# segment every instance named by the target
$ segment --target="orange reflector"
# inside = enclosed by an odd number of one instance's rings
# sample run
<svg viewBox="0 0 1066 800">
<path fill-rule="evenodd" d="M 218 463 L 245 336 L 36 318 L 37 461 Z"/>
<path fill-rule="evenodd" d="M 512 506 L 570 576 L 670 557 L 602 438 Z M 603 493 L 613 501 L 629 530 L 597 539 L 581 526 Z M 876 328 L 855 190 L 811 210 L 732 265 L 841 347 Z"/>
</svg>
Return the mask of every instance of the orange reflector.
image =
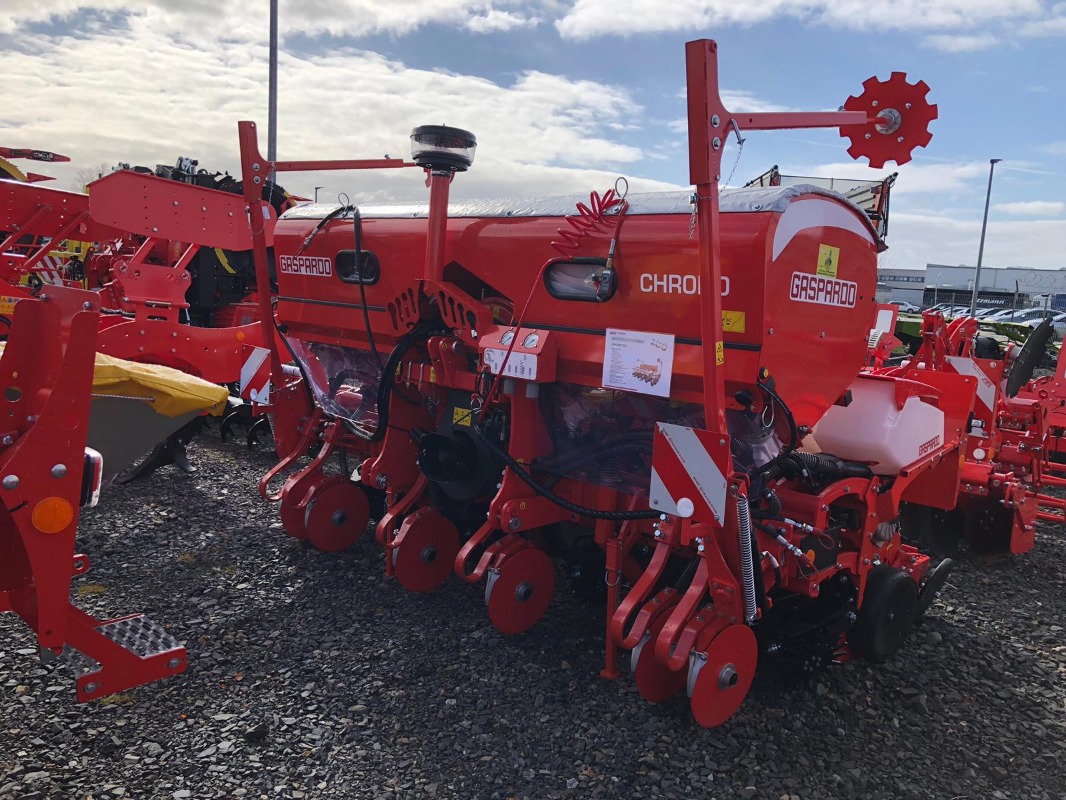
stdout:
<svg viewBox="0 0 1066 800">
<path fill-rule="evenodd" d="M 245 333 L 242 331 L 240 331 L 236 333 L 236 339 L 239 341 L 243 341 L 246 337 L 245 338 Z"/>
<path fill-rule="evenodd" d="M 75 512 L 72 504 L 63 498 L 57 497 L 47 497 L 36 504 L 31 516 L 32 522 L 35 528 L 43 533 L 50 534 L 56 534 L 68 528 L 74 519 Z"/>
</svg>

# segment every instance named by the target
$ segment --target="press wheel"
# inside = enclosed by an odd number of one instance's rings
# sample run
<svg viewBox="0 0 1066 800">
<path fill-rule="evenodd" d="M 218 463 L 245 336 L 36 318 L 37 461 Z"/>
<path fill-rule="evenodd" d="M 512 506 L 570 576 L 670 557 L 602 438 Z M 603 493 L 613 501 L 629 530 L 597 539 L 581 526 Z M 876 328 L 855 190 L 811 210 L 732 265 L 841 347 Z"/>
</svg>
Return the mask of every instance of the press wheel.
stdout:
<svg viewBox="0 0 1066 800">
<path fill-rule="evenodd" d="M 323 482 L 315 485 L 305 511 L 304 523 L 311 543 L 320 550 L 327 552 L 339 552 L 353 545 L 366 531 L 369 520 L 369 501 L 359 486 L 342 476 L 333 476 Z"/>
<path fill-rule="evenodd" d="M 848 633 L 848 643 L 855 653 L 874 663 L 883 662 L 896 653 L 915 620 L 919 605 L 919 590 L 915 580 L 898 568 L 882 564 L 874 568 L 870 573 L 856 622 Z"/>
<path fill-rule="evenodd" d="M 302 503 L 311 489 L 318 483 L 330 479 L 320 472 L 314 472 L 300 478 L 294 482 L 286 484 L 282 492 L 279 504 L 279 514 L 283 527 L 287 534 L 296 539 L 305 540 L 309 537 L 305 523 L 306 505 Z"/>
<path fill-rule="evenodd" d="M 758 646 L 754 632 L 747 625 L 735 624 L 724 629 L 713 638 L 702 653 L 697 654 L 689 670 L 698 670 L 693 680 L 690 673 L 690 703 L 693 715 L 699 725 L 708 728 L 717 727 L 727 721 L 740 707 L 747 695 L 754 677 L 758 656 Z"/>
<path fill-rule="evenodd" d="M 397 579 L 407 589 L 414 592 L 428 592 L 440 586 L 452 571 L 453 563 L 460 546 L 459 532 L 452 522 L 437 512 L 430 509 L 421 509 L 405 519 L 397 536 L 398 544 L 392 555 Z"/>
<path fill-rule="evenodd" d="M 674 671 L 662 664 L 655 656 L 655 641 L 669 618 L 669 613 L 662 613 L 650 624 L 644 637 L 631 653 L 631 665 L 636 685 L 641 696 L 650 703 L 661 703 L 680 691 L 685 686 L 686 674 L 684 670 Z"/>
<path fill-rule="evenodd" d="M 486 602 L 490 619 L 497 629 L 506 634 L 516 634 L 528 630 L 543 616 L 552 598 L 555 582 L 554 564 L 544 552 L 534 547 L 527 547 L 508 557 L 490 574 L 486 589 Z"/>
</svg>

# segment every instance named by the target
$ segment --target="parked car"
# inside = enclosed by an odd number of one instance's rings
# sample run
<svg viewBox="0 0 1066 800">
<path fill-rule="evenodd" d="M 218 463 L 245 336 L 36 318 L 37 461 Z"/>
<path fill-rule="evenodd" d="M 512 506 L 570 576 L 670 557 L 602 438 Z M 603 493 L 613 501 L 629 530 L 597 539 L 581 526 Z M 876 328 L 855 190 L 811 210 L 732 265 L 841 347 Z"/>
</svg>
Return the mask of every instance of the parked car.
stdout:
<svg viewBox="0 0 1066 800">
<path fill-rule="evenodd" d="M 985 321 L 1012 322 L 1026 322 L 1034 319 L 1039 320 L 1056 312 L 1052 311 L 1048 311 L 1042 308 L 1023 308 L 1018 310 L 1005 309 L 995 314 L 985 318 Z"/>
<path fill-rule="evenodd" d="M 913 304 L 905 301 L 890 301 L 890 303 L 898 306 L 901 313 L 920 313 L 921 310 L 919 306 Z"/>
<path fill-rule="evenodd" d="M 925 310 L 934 311 L 940 311 L 946 313 L 948 309 L 953 307 L 951 303 L 939 303 L 929 307 Z"/>
<path fill-rule="evenodd" d="M 1061 341 L 1066 333 L 1066 312 L 1045 312 L 1052 318 L 1052 325 L 1054 329 L 1054 338 Z M 1045 316 L 1041 316 L 1034 319 L 1029 319 L 1023 323 L 1034 329 L 1044 320 Z"/>
</svg>

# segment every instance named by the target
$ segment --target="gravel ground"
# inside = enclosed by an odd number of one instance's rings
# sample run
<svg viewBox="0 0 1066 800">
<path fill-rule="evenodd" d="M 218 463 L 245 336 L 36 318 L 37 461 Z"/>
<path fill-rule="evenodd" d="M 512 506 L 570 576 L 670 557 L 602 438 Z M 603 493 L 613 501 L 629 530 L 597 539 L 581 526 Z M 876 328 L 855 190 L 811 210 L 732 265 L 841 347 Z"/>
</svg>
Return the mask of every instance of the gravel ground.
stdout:
<svg viewBox="0 0 1066 800">
<path fill-rule="evenodd" d="M 505 639 L 487 621 L 480 589 L 450 581 L 437 593 L 417 597 L 382 575 L 382 556 L 369 537 L 344 554 L 325 555 L 284 535 L 271 508 L 254 494 L 255 482 L 271 461 L 207 433 L 192 448 L 199 471 L 188 477 L 167 469 L 138 484 L 112 489 L 100 507 L 84 515 L 79 548 L 94 557 L 94 570 L 75 581 L 80 604 L 99 615 L 144 611 L 188 644 L 191 666 L 185 675 L 93 704 L 77 706 L 71 676 L 39 667 L 28 631 L 8 615 L 0 618 L 0 800 L 136 798 L 769 798 L 773 800 L 828 798 L 1066 798 L 1066 643 L 1064 637 L 1066 539 L 1058 526 L 1043 526 L 1035 550 L 1022 558 L 962 564 L 928 619 L 891 663 L 875 667 L 860 661 L 834 668 L 810 684 L 796 684 L 772 668 L 762 670 L 741 712 L 719 730 L 702 730 L 692 721 L 684 697 L 654 707 L 641 700 L 627 672 L 615 683 L 600 680 L 604 611 L 560 590 L 543 623 L 524 636 Z"/>
</svg>

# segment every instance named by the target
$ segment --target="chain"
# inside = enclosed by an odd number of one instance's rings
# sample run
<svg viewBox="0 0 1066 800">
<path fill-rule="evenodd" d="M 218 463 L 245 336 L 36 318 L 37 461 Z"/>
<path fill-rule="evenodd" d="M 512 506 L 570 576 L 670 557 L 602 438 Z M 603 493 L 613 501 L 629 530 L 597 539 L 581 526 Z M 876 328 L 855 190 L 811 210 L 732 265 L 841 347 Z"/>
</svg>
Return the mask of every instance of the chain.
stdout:
<svg viewBox="0 0 1066 800">
<path fill-rule="evenodd" d="M 724 184 L 730 184 L 740 160 L 746 139 L 747 138 L 740 138 L 738 133 L 739 144 L 736 158 L 733 165 L 730 174 Z"/>
</svg>

